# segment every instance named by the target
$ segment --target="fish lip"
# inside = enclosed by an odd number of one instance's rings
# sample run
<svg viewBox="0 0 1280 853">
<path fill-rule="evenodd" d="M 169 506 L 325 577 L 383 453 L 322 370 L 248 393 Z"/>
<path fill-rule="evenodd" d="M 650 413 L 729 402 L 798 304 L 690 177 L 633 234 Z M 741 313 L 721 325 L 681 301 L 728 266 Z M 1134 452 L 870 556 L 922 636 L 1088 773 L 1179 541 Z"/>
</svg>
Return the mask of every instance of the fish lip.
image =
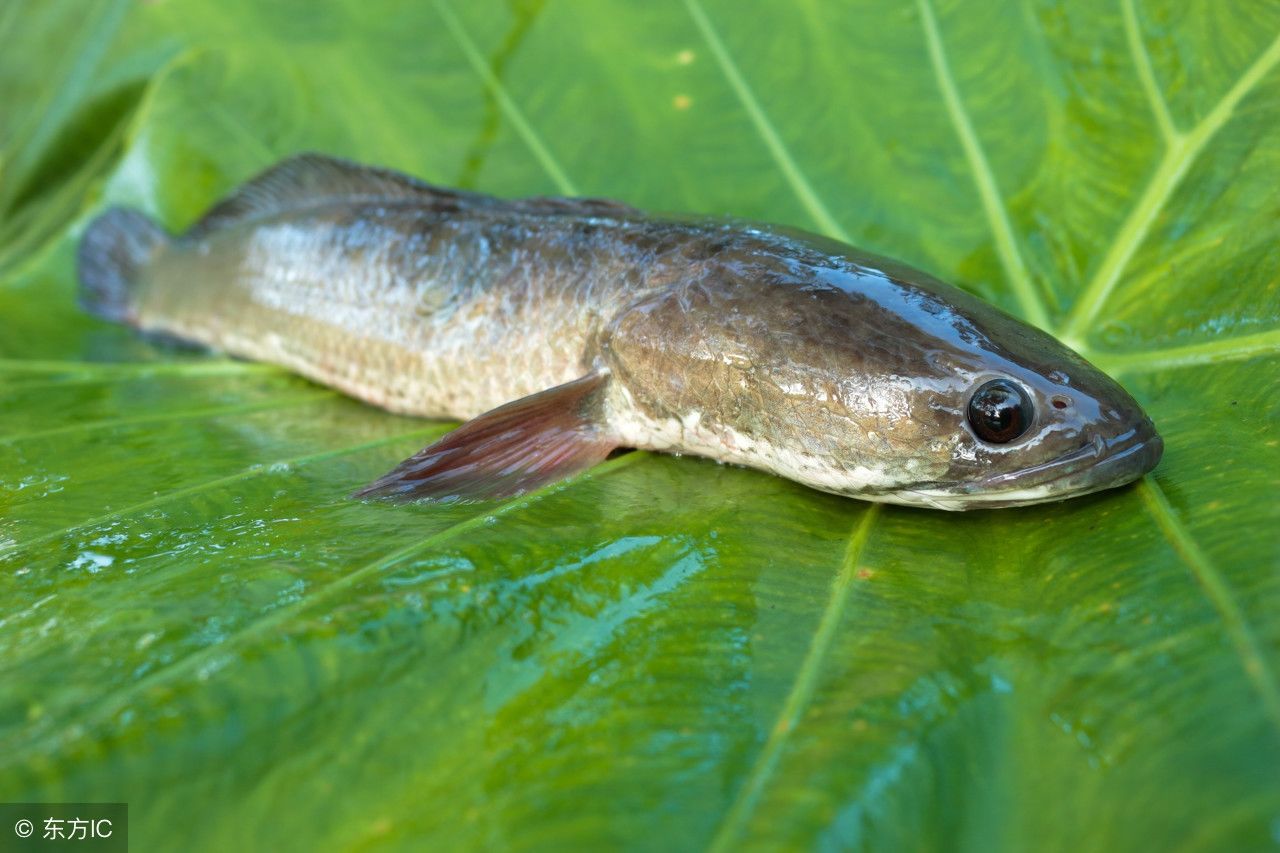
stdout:
<svg viewBox="0 0 1280 853">
<path fill-rule="evenodd" d="M 1095 435 L 1087 445 L 1047 463 L 987 478 L 974 485 L 974 491 L 999 501 L 1001 491 L 1012 491 L 1034 486 L 1050 489 L 1053 499 L 1072 497 L 1121 485 L 1136 480 L 1156 467 L 1163 455 L 1163 441 L 1149 420 L 1110 440 Z"/>
<path fill-rule="evenodd" d="M 1137 480 L 1155 468 L 1163 454 L 1163 440 L 1153 429 L 1144 437 L 1130 443 L 1107 456 L 1085 472 L 1086 476 L 1077 489 L 1068 494 L 1081 494 L 1121 485 Z M 1061 479 L 1070 480 L 1072 475 L 1067 475 Z"/>
<path fill-rule="evenodd" d="M 1082 468 L 1084 463 L 1101 459 L 1106 449 L 1106 443 L 1096 436 L 1086 445 L 1065 455 L 1044 463 L 1010 472 L 994 475 L 979 481 L 972 486 L 974 491 L 990 492 L 1008 484 L 1023 486 L 1030 484 L 1043 485 L 1069 476 Z M 1042 479 L 1035 475 L 1050 472 L 1054 475 Z"/>
<path fill-rule="evenodd" d="M 937 488 L 943 484 L 922 484 L 901 493 L 912 497 L 907 503 L 951 509 L 996 509 L 1059 501 L 1126 484 L 1143 476 L 1157 465 L 1163 455 L 1163 441 L 1149 419 L 1108 442 L 1097 435 L 1086 445 L 1052 461 L 1017 471 L 993 476 L 960 488 Z"/>
</svg>

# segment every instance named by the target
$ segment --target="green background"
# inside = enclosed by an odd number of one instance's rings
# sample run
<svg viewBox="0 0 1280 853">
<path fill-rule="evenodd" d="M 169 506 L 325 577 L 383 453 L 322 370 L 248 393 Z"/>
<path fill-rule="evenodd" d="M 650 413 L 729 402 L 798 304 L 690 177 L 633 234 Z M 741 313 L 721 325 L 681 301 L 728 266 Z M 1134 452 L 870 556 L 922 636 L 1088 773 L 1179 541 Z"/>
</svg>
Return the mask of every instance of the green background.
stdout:
<svg viewBox="0 0 1280 853">
<path fill-rule="evenodd" d="M 333 2 L 2 0 L 0 29 L 0 800 L 128 800 L 137 850 L 421 847 L 719 849 L 1256 850 L 1280 846 L 1280 25 L 1275 0 L 952 0 L 816 2 Z M 110 202 L 137 205 L 179 229 L 231 186 L 281 157 L 308 148 L 399 168 L 437 182 L 511 195 L 560 192 L 616 197 L 647 209 L 732 214 L 812 228 L 923 267 L 1055 332 L 1122 380 L 1157 421 L 1168 448 L 1159 470 L 1134 487 L 1056 505 L 958 515 L 874 506 L 698 459 L 632 453 L 555 488 L 507 503 L 450 507 L 361 504 L 343 497 L 451 426 L 385 415 L 273 369 L 153 345 L 76 310 L 71 251 L 88 215 Z"/>
</svg>

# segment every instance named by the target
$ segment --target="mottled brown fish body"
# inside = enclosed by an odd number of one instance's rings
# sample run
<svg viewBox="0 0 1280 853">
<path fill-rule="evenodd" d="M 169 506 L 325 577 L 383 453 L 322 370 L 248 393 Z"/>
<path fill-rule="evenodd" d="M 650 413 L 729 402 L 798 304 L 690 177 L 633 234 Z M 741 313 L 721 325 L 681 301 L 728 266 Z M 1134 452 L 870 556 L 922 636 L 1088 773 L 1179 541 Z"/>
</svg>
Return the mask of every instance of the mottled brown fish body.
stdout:
<svg viewBox="0 0 1280 853">
<path fill-rule="evenodd" d="M 280 165 L 220 204 L 186 234 L 170 240 L 136 213 L 115 210 L 87 234 L 81 251 L 86 303 L 99 314 L 286 367 L 381 407 L 408 414 L 475 420 L 379 480 L 370 493 L 417 497 L 487 497 L 527 490 L 589 466 L 617 445 L 693 453 L 771 471 L 831 492 L 943 508 L 1010 505 L 1064 497 L 1133 479 L 1159 459 L 1159 440 L 1145 415 L 1120 387 L 1048 336 L 918 271 L 817 238 L 733 223 L 655 219 L 615 202 L 561 199 L 504 200 L 435 188 L 395 174 L 308 155 Z"/>
<path fill-rule="evenodd" d="M 137 323 L 245 357 L 279 364 L 366 401 L 401 413 L 431 417 L 468 419 L 501 404 L 579 378 L 598 362 L 600 330 L 659 277 L 661 235 L 561 217 L 494 218 L 439 213 L 416 204 L 335 204 L 279 216 L 176 243 L 161 251 L 139 290 Z"/>
</svg>

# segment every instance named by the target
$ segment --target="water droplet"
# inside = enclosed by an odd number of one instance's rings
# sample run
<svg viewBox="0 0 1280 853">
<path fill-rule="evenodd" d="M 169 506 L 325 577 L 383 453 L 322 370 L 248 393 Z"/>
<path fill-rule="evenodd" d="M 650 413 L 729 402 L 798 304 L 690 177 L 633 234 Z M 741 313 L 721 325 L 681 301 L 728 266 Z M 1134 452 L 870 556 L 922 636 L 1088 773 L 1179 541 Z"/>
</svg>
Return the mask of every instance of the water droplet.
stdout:
<svg viewBox="0 0 1280 853">
<path fill-rule="evenodd" d="M 70 570 L 84 569 L 93 574 L 97 574 L 114 563 L 114 557 L 87 550 L 82 552 L 66 567 Z"/>
</svg>

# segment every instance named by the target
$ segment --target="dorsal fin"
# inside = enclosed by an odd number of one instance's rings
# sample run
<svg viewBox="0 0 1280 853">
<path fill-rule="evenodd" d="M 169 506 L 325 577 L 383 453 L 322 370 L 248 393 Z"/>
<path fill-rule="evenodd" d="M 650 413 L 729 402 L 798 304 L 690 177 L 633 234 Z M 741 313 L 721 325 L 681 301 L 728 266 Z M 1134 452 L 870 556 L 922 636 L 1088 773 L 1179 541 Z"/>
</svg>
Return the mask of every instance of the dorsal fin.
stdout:
<svg viewBox="0 0 1280 853">
<path fill-rule="evenodd" d="M 630 218 L 644 215 L 641 211 L 624 203 L 604 198 L 541 196 L 536 196 L 502 203 L 517 211 L 532 214 L 559 215 L 580 215 L 585 216 Z"/>
<path fill-rule="evenodd" d="M 395 171 L 367 166 L 315 153 L 305 153 L 284 160 L 249 180 L 216 204 L 188 230 L 188 236 L 199 237 L 230 225 L 277 214 L 285 211 L 338 201 L 417 200 L 427 207 L 446 212 L 467 209 L 505 210 L 530 215 L 567 215 L 631 217 L 640 215 L 640 211 L 618 202 L 593 198 L 536 197 L 514 200 L 506 200 L 483 194 L 434 186 Z"/>
<path fill-rule="evenodd" d="M 295 208 L 312 206 L 329 201 L 392 199 L 420 199 L 426 204 L 455 209 L 465 206 L 491 206 L 501 202 L 489 196 L 437 187 L 395 171 L 363 166 L 349 161 L 313 153 L 305 153 L 286 159 L 255 176 L 213 206 L 187 233 L 193 236 L 205 234 L 234 223 L 271 215 Z"/>
</svg>

